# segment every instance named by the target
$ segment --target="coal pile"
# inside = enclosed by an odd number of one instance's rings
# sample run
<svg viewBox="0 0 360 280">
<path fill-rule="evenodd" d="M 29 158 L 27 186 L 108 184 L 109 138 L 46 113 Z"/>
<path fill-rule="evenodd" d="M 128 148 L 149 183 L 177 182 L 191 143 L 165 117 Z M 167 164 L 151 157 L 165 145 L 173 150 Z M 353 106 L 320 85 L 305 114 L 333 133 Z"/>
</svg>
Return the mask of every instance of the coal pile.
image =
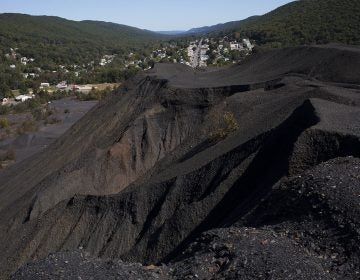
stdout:
<svg viewBox="0 0 360 280">
<path fill-rule="evenodd" d="M 208 72 L 193 70 L 182 65 L 159 64 L 152 70 L 127 81 L 106 100 L 101 102 L 55 142 L 43 151 L 4 171 L 0 177 L 0 278 L 25 279 L 88 279 L 90 274 L 96 279 L 358 279 L 360 275 L 359 244 L 360 230 L 360 51 L 356 47 L 329 45 L 283 49 L 253 55 L 239 65 Z"/>
</svg>

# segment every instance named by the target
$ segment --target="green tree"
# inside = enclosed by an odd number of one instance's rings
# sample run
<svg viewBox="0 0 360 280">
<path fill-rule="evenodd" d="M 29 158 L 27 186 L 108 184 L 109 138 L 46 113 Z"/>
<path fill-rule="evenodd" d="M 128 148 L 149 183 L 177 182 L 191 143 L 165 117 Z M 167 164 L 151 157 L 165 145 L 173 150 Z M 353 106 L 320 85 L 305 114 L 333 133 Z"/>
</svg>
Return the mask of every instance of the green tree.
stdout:
<svg viewBox="0 0 360 280">
<path fill-rule="evenodd" d="M 3 82 L 1 82 L 0 85 L 0 96 L 1 100 L 3 98 L 13 97 L 12 92 L 7 84 Z"/>
</svg>

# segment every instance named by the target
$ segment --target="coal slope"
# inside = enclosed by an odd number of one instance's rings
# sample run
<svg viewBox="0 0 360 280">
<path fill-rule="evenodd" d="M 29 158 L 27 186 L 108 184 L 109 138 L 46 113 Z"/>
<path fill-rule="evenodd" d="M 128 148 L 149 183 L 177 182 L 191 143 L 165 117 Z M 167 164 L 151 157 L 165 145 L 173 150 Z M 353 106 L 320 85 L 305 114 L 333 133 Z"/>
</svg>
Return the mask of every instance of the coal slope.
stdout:
<svg viewBox="0 0 360 280">
<path fill-rule="evenodd" d="M 359 279 L 360 275 L 360 112 L 360 50 L 354 47 L 328 45 L 278 50 L 252 56 L 239 65 L 210 72 L 199 72 L 181 65 L 156 65 L 154 69 L 129 80 L 108 99 L 96 106 L 60 138 L 42 152 L 2 172 L 0 178 L 0 279 L 134 279 Z"/>
</svg>

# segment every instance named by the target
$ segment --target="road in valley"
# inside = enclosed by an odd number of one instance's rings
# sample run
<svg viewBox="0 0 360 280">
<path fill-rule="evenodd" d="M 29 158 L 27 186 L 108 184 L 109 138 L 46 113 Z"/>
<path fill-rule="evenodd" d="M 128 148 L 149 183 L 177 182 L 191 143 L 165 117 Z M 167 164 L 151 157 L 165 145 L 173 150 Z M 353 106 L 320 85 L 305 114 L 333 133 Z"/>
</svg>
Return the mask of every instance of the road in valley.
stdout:
<svg viewBox="0 0 360 280">
<path fill-rule="evenodd" d="M 194 51 L 193 56 L 191 62 L 191 66 L 194 68 L 198 67 L 200 62 L 201 48 L 203 39 L 201 39 L 198 45 L 196 50 Z"/>
</svg>

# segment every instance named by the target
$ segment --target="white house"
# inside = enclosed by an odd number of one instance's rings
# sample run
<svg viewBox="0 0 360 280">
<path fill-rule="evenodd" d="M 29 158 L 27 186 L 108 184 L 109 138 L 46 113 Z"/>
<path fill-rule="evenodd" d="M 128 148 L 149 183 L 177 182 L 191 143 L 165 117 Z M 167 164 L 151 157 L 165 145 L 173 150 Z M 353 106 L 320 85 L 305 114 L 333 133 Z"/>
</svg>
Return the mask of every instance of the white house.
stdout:
<svg viewBox="0 0 360 280">
<path fill-rule="evenodd" d="M 105 66 L 107 63 L 106 59 L 102 58 L 100 61 L 99 65 L 101 66 Z"/>
<path fill-rule="evenodd" d="M 239 43 L 238 44 L 235 40 L 235 42 L 231 42 L 230 45 L 230 49 L 233 50 L 242 50 L 244 49 L 243 44 Z"/>
<path fill-rule="evenodd" d="M 63 81 L 59 83 L 56 87 L 57 89 L 62 90 L 66 89 L 67 88 L 67 84 L 66 81 Z"/>
<path fill-rule="evenodd" d="M 201 61 L 206 61 L 210 58 L 209 57 L 208 55 L 201 55 L 201 59 L 200 57 Z"/>
<path fill-rule="evenodd" d="M 40 88 L 46 88 L 50 87 L 50 84 L 48 83 L 41 83 L 40 86 Z"/>
<path fill-rule="evenodd" d="M 254 47 L 254 45 L 252 45 L 249 39 L 243 39 L 243 44 L 251 51 Z"/>
<path fill-rule="evenodd" d="M 23 102 L 25 101 L 34 98 L 30 95 L 20 95 L 16 97 L 15 96 L 15 100 L 19 102 Z"/>
<path fill-rule="evenodd" d="M 26 65 L 28 61 L 29 61 L 27 57 L 22 57 L 21 56 L 20 61 L 23 65 Z"/>
<path fill-rule="evenodd" d="M 40 76 L 38 74 L 32 73 L 23 73 L 23 77 L 26 78 L 34 78 Z"/>
</svg>

